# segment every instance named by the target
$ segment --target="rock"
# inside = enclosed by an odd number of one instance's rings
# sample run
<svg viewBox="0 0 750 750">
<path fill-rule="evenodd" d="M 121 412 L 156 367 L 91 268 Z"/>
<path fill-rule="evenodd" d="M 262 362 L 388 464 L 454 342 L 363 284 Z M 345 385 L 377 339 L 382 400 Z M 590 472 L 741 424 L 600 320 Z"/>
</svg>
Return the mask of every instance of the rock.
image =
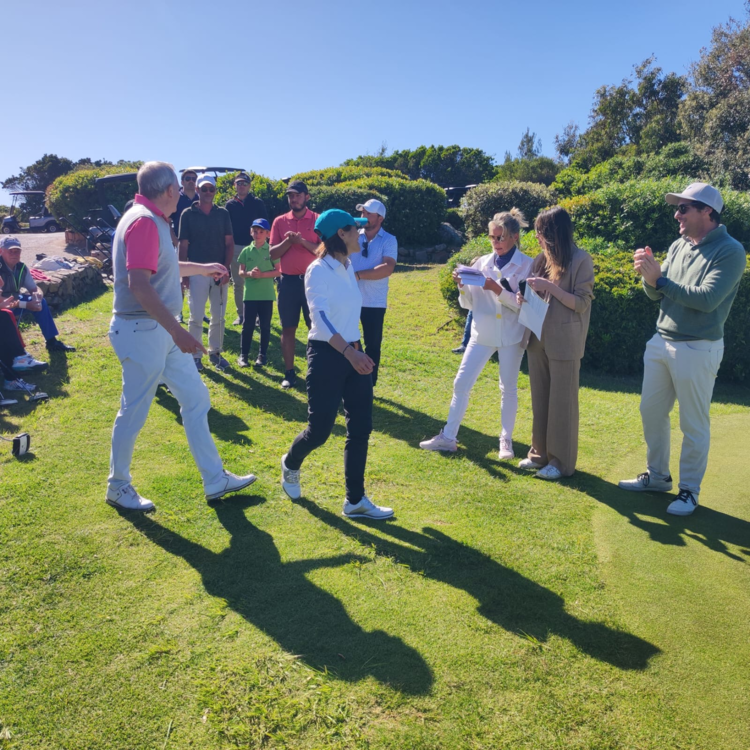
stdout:
<svg viewBox="0 0 750 750">
<path fill-rule="evenodd" d="M 445 250 L 437 252 L 433 253 L 432 261 L 435 263 L 446 263 L 450 256 L 450 254 Z"/>
<path fill-rule="evenodd" d="M 428 251 L 424 250 L 415 252 L 415 258 L 416 262 L 421 263 L 425 263 L 429 262 L 429 256 Z"/>
<path fill-rule="evenodd" d="M 442 242 L 451 247 L 461 246 L 464 242 L 464 238 L 460 232 L 447 222 L 443 222 L 440 226 L 439 231 L 439 236 Z"/>
<path fill-rule="evenodd" d="M 435 246 L 434 249 L 435 252 L 442 252 L 446 250 L 447 248 L 447 244 L 443 243 Z"/>
</svg>

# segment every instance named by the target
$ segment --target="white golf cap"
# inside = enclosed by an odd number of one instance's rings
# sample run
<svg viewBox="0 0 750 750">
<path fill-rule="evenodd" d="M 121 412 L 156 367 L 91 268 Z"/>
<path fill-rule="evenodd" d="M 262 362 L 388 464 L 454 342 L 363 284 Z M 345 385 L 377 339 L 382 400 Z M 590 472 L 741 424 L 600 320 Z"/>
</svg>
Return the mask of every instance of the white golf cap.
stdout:
<svg viewBox="0 0 750 750">
<path fill-rule="evenodd" d="M 202 174 L 198 176 L 197 183 L 197 187 L 201 188 L 200 187 L 205 184 L 209 184 L 214 186 L 216 186 L 216 182 L 213 176 L 206 174 Z"/>
<path fill-rule="evenodd" d="M 666 202 L 672 205 L 678 205 L 681 200 L 697 201 L 706 204 L 719 213 L 723 210 L 724 202 L 718 190 L 710 185 L 699 182 L 691 183 L 681 194 L 669 193 L 665 196 Z"/>
<path fill-rule="evenodd" d="M 374 199 L 370 199 L 365 203 L 356 205 L 356 211 L 365 211 L 377 214 L 384 218 L 386 215 L 386 210 L 385 206 L 381 201 Z"/>
</svg>

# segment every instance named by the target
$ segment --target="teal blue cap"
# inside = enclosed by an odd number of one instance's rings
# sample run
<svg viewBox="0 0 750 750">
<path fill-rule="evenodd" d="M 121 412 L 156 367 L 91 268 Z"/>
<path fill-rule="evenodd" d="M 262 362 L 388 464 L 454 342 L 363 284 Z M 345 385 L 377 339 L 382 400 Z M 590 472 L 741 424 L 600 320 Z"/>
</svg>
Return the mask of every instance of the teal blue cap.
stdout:
<svg viewBox="0 0 750 750">
<path fill-rule="evenodd" d="M 321 214 L 318 218 L 315 224 L 315 232 L 324 240 L 330 238 L 340 229 L 350 226 L 364 227 L 367 223 L 367 219 L 363 218 L 355 218 L 345 211 L 340 209 L 329 209 Z"/>
</svg>

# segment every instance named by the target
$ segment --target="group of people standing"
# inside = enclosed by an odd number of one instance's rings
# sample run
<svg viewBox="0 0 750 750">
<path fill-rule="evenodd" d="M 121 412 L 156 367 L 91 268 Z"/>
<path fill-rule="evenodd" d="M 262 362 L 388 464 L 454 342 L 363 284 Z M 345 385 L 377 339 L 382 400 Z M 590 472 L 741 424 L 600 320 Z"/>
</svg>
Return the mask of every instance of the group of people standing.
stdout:
<svg viewBox="0 0 750 750">
<path fill-rule="evenodd" d="M 148 161 L 138 172 L 139 194 L 118 225 L 114 243 L 115 294 L 110 339 L 123 368 L 123 396 L 113 431 L 107 503 L 129 510 L 151 510 L 154 506 L 132 487 L 130 473 L 133 446 L 159 382 L 165 381 L 180 403 L 183 423 L 210 502 L 255 482 L 254 474 L 238 476 L 224 470 L 207 426 L 208 392 L 190 358 L 207 351 L 199 339 L 177 322 L 182 303 L 179 278 L 225 287 L 230 265 L 236 260 L 240 278 L 267 282 L 280 270 L 279 309 L 283 331 L 293 335 L 302 312 L 309 321 L 307 364 L 308 423 L 281 459 L 281 485 L 292 499 L 301 497 L 301 466 L 310 453 L 328 440 L 342 401 L 346 419 L 344 516 L 385 520 L 394 509 L 375 505 L 366 493 L 365 477 L 373 398 L 387 292 L 385 281 L 395 267 L 396 243 L 382 228 L 386 208 L 376 200 L 359 206 L 361 218 L 335 208 L 318 215 L 307 209 L 308 192 L 303 183 L 289 183 L 291 212 L 276 219 L 270 230 L 257 218 L 249 225 L 254 242 L 235 255 L 234 243 L 225 242 L 226 263 L 201 263 L 179 258 L 173 248 L 170 220 L 181 194 L 172 165 Z M 534 225 L 541 252 L 532 260 L 518 247 L 525 220 L 518 208 L 495 216 L 488 227 L 494 251 L 473 263 L 485 278 L 483 287 L 459 285 L 461 305 L 473 312 L 471 336 L 455 381 L 448 421 L 440 434 L 420 444 L 423 449 L 453 451 L 472 387 L 492 354 L 498 354 L 501 396 L 500 459 L 514 458 L 513 433 L 518 404 L 517 381 L 524 350 L 528 352 L 533 418 L 531 448 L 519 466 L 536 470 L 541 479 L 555 480 L 572 475 L 577 462 L 579 373 L 589 326 L 594 282 L 593 258 L 574 244 L 571 217 L 558 205 L 539 214 Z M 648 247 L 635 252 L 634 269 L 643 277 L 644 291 L 662 304 L 656 335 L 647 349 L 641 410 L 648 449 L 647 472 L 619 484 L 624 490 L 672 490 L 669 469 L 669 413 L 676 397 L 680 402 L 683 433 L 680 492 L 667 511 L 686 516 L 696 508 L 708 450 L 708 414 L 714 381 L 721 358 L 723 327 L 745 267 L 745 252 L 718 221 L 723 202 L 715 188 L 698 183 L 666 199 L 676 205 L 682 238 L 674 243 L 661 267 Z M 519 311 L 525 303 L 526 284 L 549 304 L 539 338 L 519 322 Z M 244 324 L 261 310 L 243 296 Z M 252 265 L 261 250 L 267 271 Z M 287 381 L 294 372 L 284 350 Z M 180 251 L 183 239 L 184 210 L 180 222 Z M 312 249 L 308 225 L 318 241 Z"/>
</svg>

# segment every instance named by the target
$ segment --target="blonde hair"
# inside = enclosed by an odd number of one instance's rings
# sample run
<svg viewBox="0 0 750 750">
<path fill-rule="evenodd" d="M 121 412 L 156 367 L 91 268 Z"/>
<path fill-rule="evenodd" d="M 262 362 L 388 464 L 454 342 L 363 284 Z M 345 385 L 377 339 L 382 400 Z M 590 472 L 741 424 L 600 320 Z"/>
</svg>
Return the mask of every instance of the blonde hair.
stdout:
<svg viewBox="0 0 750 750">
<path fill-rule="evenodd" d="M 516 235 L 520 236 L 522 229 L 529 226 L 522 211 L 514 206 L 510 211 L 506 211 L 495 214 L 489 223 L 490 230 L 494 227 L 502 230 L 503 240 L 509 235 Z"/>
</svg>

